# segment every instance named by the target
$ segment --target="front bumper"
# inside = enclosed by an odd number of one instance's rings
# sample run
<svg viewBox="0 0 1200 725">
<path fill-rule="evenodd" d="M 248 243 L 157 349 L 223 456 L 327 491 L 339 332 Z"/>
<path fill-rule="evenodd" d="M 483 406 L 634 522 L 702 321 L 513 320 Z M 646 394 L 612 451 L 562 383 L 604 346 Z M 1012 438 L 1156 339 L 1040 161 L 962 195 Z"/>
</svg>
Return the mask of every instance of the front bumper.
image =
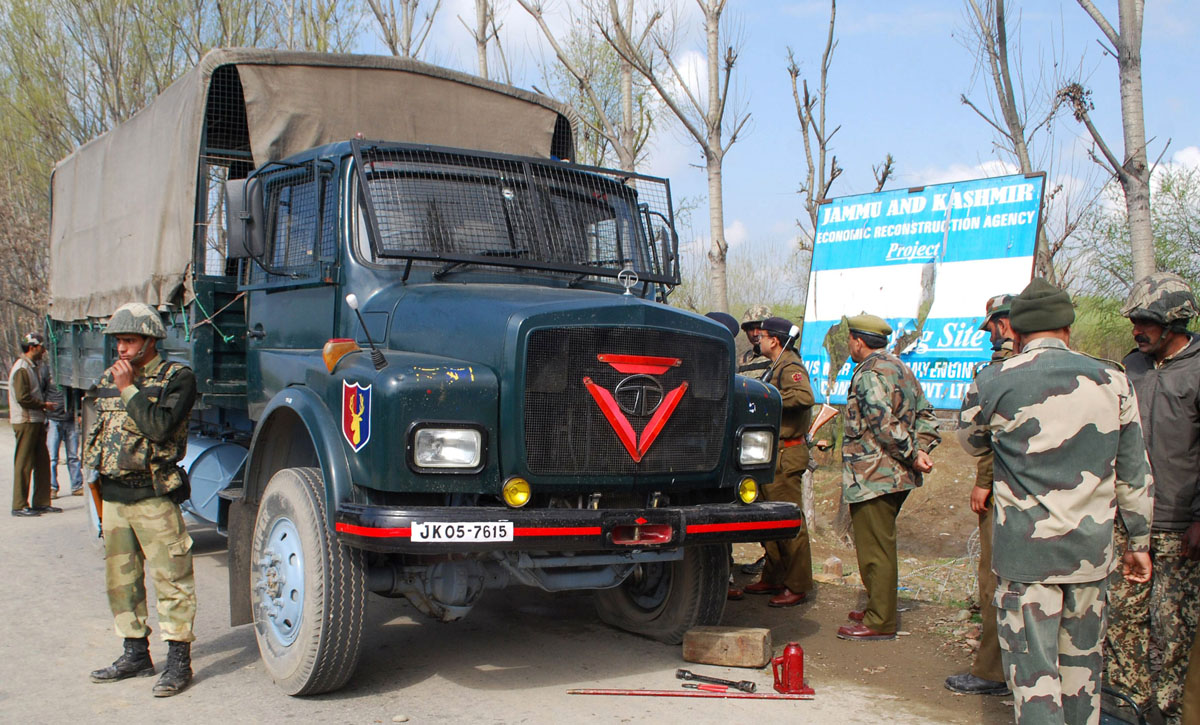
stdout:
<svg viewBox="0 0 1200 725">
<path fill-rule="evenodd" d="M 475 507 L 437 507 L 405 508 L 344 504 L 337 511 L 335 527 L 339 543 L 371 551 L 422 554 L 463 553 L 490 551 L 620 551 L 656 549 L 674 549 L 683 546 L 789 539 L 798 535 L 804 524 L 797 505 L 784 502 L 762 502 L 753 504 L 722 504 L 636 509 L 510 509 Z M 412 525 L 417 522 L 438 524 L 513 522 L 512 541 L 460 542 L 413 542 Z M 630 539 L 629 531 L 651 529 L 662 533 L 657 540 Z"/>
</svg>

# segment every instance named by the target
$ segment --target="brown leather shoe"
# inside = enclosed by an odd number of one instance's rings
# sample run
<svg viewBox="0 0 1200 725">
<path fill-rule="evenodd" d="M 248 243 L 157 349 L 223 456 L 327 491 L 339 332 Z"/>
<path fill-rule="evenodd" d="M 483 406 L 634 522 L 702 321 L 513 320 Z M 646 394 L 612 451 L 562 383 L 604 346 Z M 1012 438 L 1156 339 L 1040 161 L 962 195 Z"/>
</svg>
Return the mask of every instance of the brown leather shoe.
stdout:
<svg viewBox="0 0 1200 725">
<path fill-rule="evenodd" d="M 851 610 L 847 615 L 848 619 L 852 621 L 861 623 L 863 620 L 865 615 L 865 611 L 861 610 Z"/>
<path fill-rule="evenodd" d="M 768 605 L 772 607 L 791 607 L 803 603 L 807 597 L 805 593 L 795 593 L 789 589 L 785 588 L 782 592 L 774 596 L 768 601 Z"/>
<path fill-rule="evenodd" d="M 770 594 L 772 595 L 779 594 L 785 591 L 785 587 L 770 584 L 760 579 L 759 581 L 745 587 L 744 592 L 752 594 Z"/>
<path fill-rule="evenodd" d="M 743 599 L 745 594 L 743 589 L 731 586 L 728 589 L 727 600 L 735 601 Z"/>
<path fill-rule="evenodd" d="M 897 638 L 895 633 L 882 633 L 871 629 L 860 623 L 839 627 L 837 633 L 837 637 L 841 639 L 857 641 L 893 640 Z"/>
</svg>

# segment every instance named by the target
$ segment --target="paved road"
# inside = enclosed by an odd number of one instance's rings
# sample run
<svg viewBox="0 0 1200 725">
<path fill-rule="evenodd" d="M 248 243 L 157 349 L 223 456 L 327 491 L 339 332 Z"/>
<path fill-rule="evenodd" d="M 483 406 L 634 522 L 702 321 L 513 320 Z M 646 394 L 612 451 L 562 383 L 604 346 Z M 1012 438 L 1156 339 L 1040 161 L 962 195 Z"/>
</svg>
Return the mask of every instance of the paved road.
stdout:
<svg viewBox="0 0 1200 725">
<path fill-rule="evenodd" d="M 401 600 L 370 597 L 366 646 L 355 679 L 339 693 L 302 699 L 281 695 L 263 671 L 251 627 L 228 627 L 225 541 L 211 529 L 193 529 L 199 608 L 193 657 L 196 678 L 190 689 L 175 698 L 157 699 L 149 694 L 154 679 L 134 679 L 106 685 L 91 684 L 86 673 L 109 663 L 119 653 L 120 641 L 113 633 L 103 588 L 103 564 L 99 542 L 88 532 L 83 497 L 57 499 L 65 513 L 0 520 L 0 597 L 5 615 L 0 620 L 0 719 L 6 722 L 149 723 L 182 717 L 200 724 L 235 718 L 238 723 L 310 722 L 387 723 L 406 717 L 412 723 L 465 723 L 652 722 L 729 723 L 784 718 L 837 723 L 979 722 L 979 712 L 948 708 L 944 697 L 925 703 L 854 684 L 810 680 L 819 696 L 811 702 L 730 701 L 670 698 L 569 696 L 570 688 L 679 689 L 673 670 L 684 667 L 733 679 L 752 679 L 770 693 L 770 672 L 686 665 L 679 650 L 607 628 L 596 619 L 586 594 L 548 594 L 526 588 L 486 592 L 482 603 L 463 621 L 447 625 L 426 619 Z M 779 611 L 742 603 L 729 609 L 726 623 L 771 627 L 777 648 L 792 638 L 811 644 L 818 630 L 828 649 L 835 647 L 828 628 L 793 610 Z M 0 424 L 0 492 L 10 492 L 13 433 Z M 153 636 L 151 653 L 160 665 L 165 663 L 166 645 Z"/>
</svg>

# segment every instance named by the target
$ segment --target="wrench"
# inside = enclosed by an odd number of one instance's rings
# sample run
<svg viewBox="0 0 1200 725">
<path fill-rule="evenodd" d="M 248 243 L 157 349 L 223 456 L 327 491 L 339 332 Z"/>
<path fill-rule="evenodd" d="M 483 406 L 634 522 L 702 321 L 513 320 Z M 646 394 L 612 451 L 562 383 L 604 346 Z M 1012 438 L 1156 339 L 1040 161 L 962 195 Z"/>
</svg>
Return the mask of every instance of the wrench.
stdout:
<svg viewBox="0 0 1200 725">
<path fill-rule="evenodd" d="M 754 693 L 757 687 L 755 683 L 750 681 L 735 681 L 706 676 L 694 673 L 686 669 L 678 669 L 676 672 L 677 679 L 684 680 L 694 680 L 694 681 L 727 686 L 748 693 Z"/>
</svg>

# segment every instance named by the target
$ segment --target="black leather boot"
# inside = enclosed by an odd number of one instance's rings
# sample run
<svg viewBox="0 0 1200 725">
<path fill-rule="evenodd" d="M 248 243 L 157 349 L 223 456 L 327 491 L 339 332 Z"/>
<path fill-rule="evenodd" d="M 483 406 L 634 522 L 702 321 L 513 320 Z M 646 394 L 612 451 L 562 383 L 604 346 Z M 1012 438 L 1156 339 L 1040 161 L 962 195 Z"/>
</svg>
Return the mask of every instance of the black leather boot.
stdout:
<svg viewBox="0 0 1200 725">
<path fill-rule="evenodd" d="M 149 651 L 149 645 L 148 638 L 125 638 L 124 643 L 124 653 L 108 667 L 90 672 L 90 681 L 98 683 L 114 682 L 131 677 L 143 677 L 153 675 L 155 670 Z"/>
<path fill-rule="evenodd" d="M 168 641 L 169 648 L 166 668 L 152 690 L 155 697 L 167 697 L 175 695 L 184 690 L 190 682 L 193 676 L 190 657 L 190 642 Z"/>
</svg>

